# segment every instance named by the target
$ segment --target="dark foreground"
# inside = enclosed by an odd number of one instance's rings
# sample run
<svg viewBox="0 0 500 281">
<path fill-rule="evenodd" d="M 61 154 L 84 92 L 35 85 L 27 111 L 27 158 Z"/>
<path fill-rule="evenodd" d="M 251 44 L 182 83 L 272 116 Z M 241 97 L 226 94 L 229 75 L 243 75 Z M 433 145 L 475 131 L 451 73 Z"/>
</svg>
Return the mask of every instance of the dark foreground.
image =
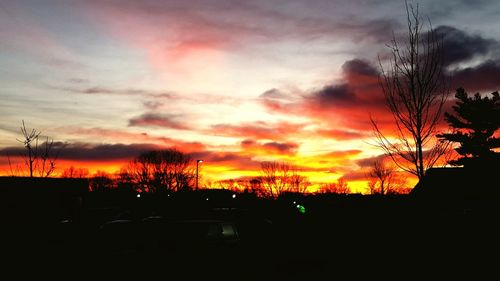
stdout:
<svg viewBox="0 0 500 281">
<path fill-rule="evenodd" d="M 173 280 L 189 280 L 195 277 L 223 280 L 283 280 L 292 279 L 315 280 L 337 280 L 339 276 L 360 277 L 394 277 L 404 280 L 418 278 L 426 279 L 461 277 L 471 274 L 474 280 L 487 273 L 490 279 L 497 279 L 500 243 L 499 216 L 493 201 L 479 207 L 444 206 L 416 202 L 407 197 L 385 198 L 292 198 L 274 201 L 262 200 L 248 200 L 244 203 L 211 205 L 197 201 L 144 201 L 139 205 L 114 206 L 88 203 L 75 220 L 46 221 L 42 219 L 22 221 L 10 219 L 2 229 L 2 271 L 5 275 L 46 277 L 59 277 L 70 280 L 78 278 L 115 280 L 125 278 Z M 222 237 L 215 229 L 219 227 L 234 227 L 235 232 Z M 299 203 L 306 207 L 304 214 L 296 207 Z"/>
</svg>

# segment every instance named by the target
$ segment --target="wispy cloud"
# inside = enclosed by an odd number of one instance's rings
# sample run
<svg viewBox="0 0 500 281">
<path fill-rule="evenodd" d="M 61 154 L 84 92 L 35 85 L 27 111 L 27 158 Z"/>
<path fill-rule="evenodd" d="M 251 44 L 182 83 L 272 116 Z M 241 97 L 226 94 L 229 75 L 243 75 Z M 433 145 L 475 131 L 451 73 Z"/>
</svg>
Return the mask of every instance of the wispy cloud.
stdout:
<svg viewBox="0 0 500 281">
<path fill-rule="evenodd" d="M 170 92 L 161 92 L 151 91 L 143 89 L 131 89 L 133 88 L 125 89 L 118 89 L 106 87 L 94 86 L 95 87 L 82 88 L 60 87 L 61 90 L 74 93 L 93 95 L 111 95 L 134 96 L 152 97 L 159 98 L 172 98 L 174 95 Z M 71 82 L 75 83 L 74 81 Z"/>
</svg>

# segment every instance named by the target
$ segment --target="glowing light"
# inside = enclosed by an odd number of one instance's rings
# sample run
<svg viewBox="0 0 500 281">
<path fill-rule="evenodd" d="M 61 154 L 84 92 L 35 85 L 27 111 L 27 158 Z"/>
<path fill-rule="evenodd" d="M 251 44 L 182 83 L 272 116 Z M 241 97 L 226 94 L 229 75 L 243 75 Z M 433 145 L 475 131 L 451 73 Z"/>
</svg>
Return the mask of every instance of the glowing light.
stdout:
<svg viewBox="0 0 500 281">
<path fill-rule="evenodd" d="M 236 198 L 236 194 L 233 194 L 232 197 L 233 199 Z"/>
<path fill-rule="evenodd" d="M 140 198 L 141 196 L 141 194 L 137 194 L 137 198 Z"/>
<path fill-rule="evenodd" d="M 306 213 L 306 211 L 305 207 L 299 204 L 296 206 L 299 212 L 299 213 L 304 214 Z"/>
</svg>

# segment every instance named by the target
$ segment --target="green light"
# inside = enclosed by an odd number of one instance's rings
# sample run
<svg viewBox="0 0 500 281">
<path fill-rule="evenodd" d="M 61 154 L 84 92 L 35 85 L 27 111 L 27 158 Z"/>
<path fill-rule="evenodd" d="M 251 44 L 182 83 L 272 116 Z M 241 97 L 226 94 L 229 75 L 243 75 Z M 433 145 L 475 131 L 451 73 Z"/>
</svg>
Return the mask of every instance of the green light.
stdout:
<svg viewBox="0 0 500 281">
<path fill-rule="evenodd" d="M 297 204 L 296 207 L 298 209 L 299 213 L 304 214 L 306 213 L 306 211 L 305 207 L 299 204 Z"/>
</svg>

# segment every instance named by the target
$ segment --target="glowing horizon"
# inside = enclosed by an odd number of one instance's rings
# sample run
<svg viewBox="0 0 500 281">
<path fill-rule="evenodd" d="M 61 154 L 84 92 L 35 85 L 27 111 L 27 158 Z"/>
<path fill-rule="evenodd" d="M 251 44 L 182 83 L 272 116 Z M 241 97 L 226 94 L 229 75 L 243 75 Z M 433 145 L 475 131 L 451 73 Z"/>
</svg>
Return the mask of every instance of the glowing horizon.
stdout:
<svg viewBox="0 0 500 281">
<path fill-rule="evenodd" d="M 8 154 L 15 158 L 22 146 L 16 139 L 20 137 L 21 120 L 25 121 L 28 128 L 35 128 L 55 141 L 67 143 L 57 163 L 57 173 L 70 166 L 96 171 L 117 172 L 142 151 L 173 147 L 203 160 L 203 180 L 212 181 L 258 175 L 260 161 L 286 161 L 294 165 L 315 184 L 331 182 L 343 176 L 355 192 L 362 192 L 367 184 L 367 168 L 383 154 L 373 144 L 369 117 L 373 116 L 385 131 L 392 132 L 391 118 L 386 109 L 378 82 L 378 58 L 384 64 L 388 50 L 385 45 L 393 36 L 404 34 L 405 17 L 404 2 L 395 0 L 391 3 L 345 3 L 338 1 L 194 1 L 96 1 L 60 1 L 0 0 L 0 75 L 2 103 L 0 107 L 0 175 L 9 175 Z M 446 48 L 453 49 L 446 57 L 446 68 L 454 78 L 453 86 L 465 86 L 468 92 L 489 92 L 500 89 L 500 54 L 497 49 L 500 38 L 493 15 L 500 10 L 500 3 L 484 3 L 472 9 L 469 4 L 443 0 L 438 6 L 427 0 L 419 2 L 421 15 L 429 16 L 434 27 L 443 37 Z"/>
</svg>

